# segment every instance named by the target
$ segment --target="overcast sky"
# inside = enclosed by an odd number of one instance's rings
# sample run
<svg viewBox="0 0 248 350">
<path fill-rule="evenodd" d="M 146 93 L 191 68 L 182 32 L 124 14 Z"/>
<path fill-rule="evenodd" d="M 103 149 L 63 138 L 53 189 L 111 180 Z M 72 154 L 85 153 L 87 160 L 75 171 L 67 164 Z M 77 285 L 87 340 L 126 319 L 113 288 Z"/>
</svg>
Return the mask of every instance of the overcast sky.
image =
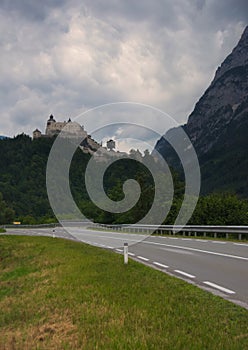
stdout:
<svg viewBox="0 0 248 350">
<path fill-rule="evenodd" d="M 12 136 L 22 132 L 30 134 L 37 127 L 44 132 L 46 120 L 51 113 L 59 120 L 71 118 L 90 108 L 103 104 L 120 101 L 130 101 L 149 104 L 160 109 L 169 114 L 180 123 L 184 123 L 198 99 L 209 85 L 218 66 L 237 43 L 248 21 L 248 0 L 75 0 L 0 0 L 0 73 L 1 77 L 0 134 Z"/>
</svg>

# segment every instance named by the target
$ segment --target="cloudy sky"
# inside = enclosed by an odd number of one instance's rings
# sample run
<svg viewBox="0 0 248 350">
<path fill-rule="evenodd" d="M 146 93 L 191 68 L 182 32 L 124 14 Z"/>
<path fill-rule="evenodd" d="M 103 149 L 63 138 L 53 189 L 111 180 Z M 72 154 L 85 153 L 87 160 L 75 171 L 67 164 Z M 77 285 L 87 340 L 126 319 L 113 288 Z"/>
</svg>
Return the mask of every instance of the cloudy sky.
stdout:
<svg viewBox="0 0 248 350">
<path fill-rule="evenodd" d="M 217 67 L 236 44 L 248 21 L 248 4 L 247 0 L 84 0 L 0 0 L 0 73 L 1 79 L 0 134 L 12 136 L 22 132 L 30 134 L 37 127 L 44 132 L 46 119 L 52 113 L 57 120 L 72 118 L 89 109 L 103 104 L 121 101 L 128 101 L 148 104 L 160 109 L 169 114 L 179 123 L 184 123 L 195 104 L 213 78 L 214 73 Z"/>
</svg>

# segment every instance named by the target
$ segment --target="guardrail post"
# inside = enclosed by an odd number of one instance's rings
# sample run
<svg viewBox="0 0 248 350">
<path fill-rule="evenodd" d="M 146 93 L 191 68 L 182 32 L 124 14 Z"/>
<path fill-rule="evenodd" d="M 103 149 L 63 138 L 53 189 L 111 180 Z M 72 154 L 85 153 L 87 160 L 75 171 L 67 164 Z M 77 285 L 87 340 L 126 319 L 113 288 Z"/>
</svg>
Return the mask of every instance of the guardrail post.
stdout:
<svg viewBox="0 0 248 350">
<path fill-rule="evenodd" d="M 242 234 L 239 234 L 238 237 L 239 240 L 242 240 Z"/>
<path fill-rule="evenodd" d="M 128 243 L 124 243 L 124 264 L 128 264 Z"/>
<path fill-rule="evenodd" d="M 217 238 L 217 234 L 218 233 L 214 232 L 214 238 Z"/>
<path fill-rule="evenodd" d="M 229 234 L 227 232 L 226 234 L 226 239 L 230 238 L 229 237 Z"/>
</svg>

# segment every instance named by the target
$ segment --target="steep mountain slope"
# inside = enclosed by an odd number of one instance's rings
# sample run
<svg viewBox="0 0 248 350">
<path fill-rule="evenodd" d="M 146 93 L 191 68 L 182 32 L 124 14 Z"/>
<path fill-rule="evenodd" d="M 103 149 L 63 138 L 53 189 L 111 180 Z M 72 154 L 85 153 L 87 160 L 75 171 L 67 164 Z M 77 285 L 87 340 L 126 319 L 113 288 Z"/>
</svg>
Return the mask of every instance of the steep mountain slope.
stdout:
<svg viewBox="0 0 248 350">
<path fill-rule="evenodd" d="M 220 190 L 229 190 L 234 191 L 243 196 L 248 197 L 248 159 L 247 155 L 248 145 L 248 28 L 247 26 L 238 44 L 217 70 L 214 79 L 204 94 L 197 103 L 187 122 L 183 127 L 190 138 L 196 150 L 200 163 L 202 175 L 202 193 L 207 193 Z M 156 148 L 168 161 L 171 164 L 178 168 L 178 163 L 172 151 L 165 140 L 163 138 L 157 142 Z M 176 133 L 176 129 L 168 132 L 166 136 L 175 137 Z"/>
</svg>

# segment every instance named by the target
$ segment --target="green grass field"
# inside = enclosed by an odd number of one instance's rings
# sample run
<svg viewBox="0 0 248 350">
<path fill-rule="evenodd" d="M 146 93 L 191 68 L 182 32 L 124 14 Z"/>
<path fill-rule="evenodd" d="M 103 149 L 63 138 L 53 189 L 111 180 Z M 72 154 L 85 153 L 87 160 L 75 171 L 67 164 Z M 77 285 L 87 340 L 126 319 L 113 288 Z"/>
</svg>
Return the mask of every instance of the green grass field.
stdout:
<svg viewBox="0 0 248 350">
<path fill-rule="evenodd" d="M 72 350 L 83 349 L 117 349 L 154 349 L 158 350 L 167 349 L 248 349 L 248 311 L 240 307 L 180 280 L 131 260 L 127 266 L 123 264 L 123 257 L 115 253 L 83 244 L 57 239 L 38 237 L 7 236 L 1 235 L 0 240 L 0 350 L 19 349 L 68 349 Z"/>
</svg>

